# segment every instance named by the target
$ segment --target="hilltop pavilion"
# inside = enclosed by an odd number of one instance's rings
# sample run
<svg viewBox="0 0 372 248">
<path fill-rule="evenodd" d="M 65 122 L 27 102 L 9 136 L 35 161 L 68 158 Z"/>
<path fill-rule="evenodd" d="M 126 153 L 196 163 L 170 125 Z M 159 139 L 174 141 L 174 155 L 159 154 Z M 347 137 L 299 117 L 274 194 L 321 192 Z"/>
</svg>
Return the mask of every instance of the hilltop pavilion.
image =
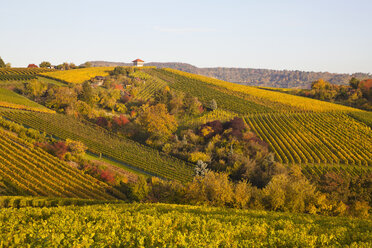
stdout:
<svg viewBox="0 0 372 248">
<path fill-rule="evenodd" d="M 134 66 L 141 67 L 144 65 L 144 61 L 140 59 L 135 59 L 137 60 L 132 61 Z"/>
</svg>

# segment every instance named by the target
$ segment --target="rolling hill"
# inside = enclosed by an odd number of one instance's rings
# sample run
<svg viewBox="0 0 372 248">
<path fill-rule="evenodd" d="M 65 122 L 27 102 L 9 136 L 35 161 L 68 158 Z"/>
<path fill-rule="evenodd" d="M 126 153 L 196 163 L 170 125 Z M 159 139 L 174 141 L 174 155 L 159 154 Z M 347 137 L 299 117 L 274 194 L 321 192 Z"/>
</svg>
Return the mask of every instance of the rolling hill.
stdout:
<svg viewBox="0 0 372 248">
<path fill-rule="evenodd" d="M 144 100 L 150 99 L 158 90 L 168 86 L 177 91 L 187 93 L 196 97 L 207 107 L 210 101 L 215 100 L 218 105 L 218 110 L 205 112 L 202 116 L 192 119 L 184 120 L 181 126 L 186 127 L 196 123 L 201 124 L 217 119 L 227 120 L 237 116 L 242 117 L 255 133 L 268 144 L 270 149 L 275 155 L 275 160 L 287 165 L 299 164 L 307 175 L 318 176 L 328 171 L 335 171 L 352 175 L 371 171 L 372 134 L 369 125 L 368 112 L 340 105 L 298 96 L 291 95 L 281 92 L 240 85 L 216 79 L 167 68 L 161 69 L 147 67 L 132 73 L 130 77 L 143 79 L 147 82 L 139 87 L 139 93 L 134 97 Z M 79 140 L 88 146 L 89 151 L 97 155 L 101 155 L 120 163 L 125 167 L 150 175 L 182 182 L 190 182 L 193 177 L 193 165 L 185 161 L 123 137 L 115 135 L 91 123 L 77 120 L 73 117 L 60 114 L 44 113 L 16 110 L 2 109 L 0 114 L 8 119 L 62 139 L 68 139 Z M 77 83 L 101 73 L 107 74 L 108 68 L 88 68 L 57 72 L 48 72 L 48 77 L 54 77 L 65 82 L 68 78 Z M 36 104 L 27 99 L 7 90 L 2 90 L 8 95 L 15 94 L 7 102 L 22 103 L 29 105 Z"/>
<path fill-rule="evenodd" d="M 346 85 L 353 76 L 360 79 L 371 78 L 372 74 L 362 73 L 347 74 L 345 73 L 337 73 L 304 71 L 294 70 L 295 71 L 287 70 L 275 70 L 267 69 L 245 68 L 229 68 L 225 67 L 205 68 L 200 68 L 187 63 L 171 62 L 152 62 L 144 64 L 147 66 L 155 66 L 159 68 L 170 68 L 196 74 L 202 75 L 245 85 L 282 88 L 309 88 L 312 82 L 321 78 L 334 84 Z M 101 61 L 89 61 L 94 66 L 131 66 L 132 63 L 113 62 Z"/>
</svg>

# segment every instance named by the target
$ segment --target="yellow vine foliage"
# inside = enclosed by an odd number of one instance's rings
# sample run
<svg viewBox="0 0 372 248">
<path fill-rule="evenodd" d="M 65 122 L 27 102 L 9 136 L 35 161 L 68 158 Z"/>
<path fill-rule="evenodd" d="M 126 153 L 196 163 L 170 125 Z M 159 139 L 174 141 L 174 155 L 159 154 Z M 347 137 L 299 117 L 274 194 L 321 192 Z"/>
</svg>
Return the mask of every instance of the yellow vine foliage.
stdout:
<svg viewBox="0 0 372 248">
<path fill-rule="evenodd" d="M 227 89 L 231 91 L 242 93 L 253 96 L 258 97 L 275 102 L 292 106 L 307 111 L 318 111 L 322 112 L 329 111 L 363 111 L 354 108 L 336 104 L 318 100 L 304 97 L 287 94 L 279 92 L 260 89 L 255 87 L 242 85 L 208 77 L 185 72 L 173 69 L 166 68 L 167 71 L 189 78 L 197 80 L 213 85 Z"/>
<path fill-rule="evenodd" d="M 50 72 L 42 73 L 40 74 L 49 77 L 69 83 L 82 83 L 87 80 L 88 80 L 97 76 L 108 76 L 110 71 L 111 71 L 116 67 L 93 67 L 89 68 L 75 69 L 70 70 L 66 70 L 60 71 L 61 70 Z"/>
</svg>

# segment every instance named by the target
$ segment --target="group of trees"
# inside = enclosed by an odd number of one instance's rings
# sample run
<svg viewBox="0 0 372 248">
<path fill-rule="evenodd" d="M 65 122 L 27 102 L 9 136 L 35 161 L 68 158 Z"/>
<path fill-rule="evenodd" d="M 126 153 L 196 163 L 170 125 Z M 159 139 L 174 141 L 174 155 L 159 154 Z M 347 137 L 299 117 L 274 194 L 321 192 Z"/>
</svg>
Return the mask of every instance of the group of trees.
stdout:
<svg viewBox="0 0 372 248">
<path fill-rule="evenodd" d="M 372 79 L 359 80 L 359 79 L 352 77 L 349 82 L 349 85 L 340 85 L 332 84 L 322 79 L 315 81 L 311 85 L 311 90 L 300 90 L 296 92 L 296 94 L 317 99 L 335 102 L 367 110 L 372 110 Z"/>
<path fill-rule="evenodd" d="M 203 175 L 196 175 L 193 181 L 185 185 L 172 181 L 163 181 L 159 179 L 153 178 L 145 180 L 145 178 L 140 176 L 137 181 L 129 183 L 121 182 L 115 186 L 126 194 L 129 200 L 145 202 L 159 202 L 168 203 L 205 205 L 225 207 L 279 211 L 331 215 L 351 215 L 359 217 L 368 217 L 371 203 L 371 193 L 372 175 L 362 176 L 353 179 L 353 185 L 348 187 L 355 192 L 350 194 L 349 199 L 342 199 L 346 195 L 340 190 L 349 189 L 345 186 L 337 190 L 341 182 L 335 183 L 334 179 L 332 175 L 325 175 L 321 185 L 316 185 L 304 177 L 299 167 L 295 166 L 285 169 L 279 163 L 271 166 L 271 173 L 257 165 L 254 169 L 257 173 L 257 177 L 258 181 L 267 181 L 262 185 L 258 185 L 249 180 L 232 181 L 228 174 L 224 172 L 215 172 L 212 170 L 207 170 Z M 370 184 L 367 188 L 365 184 Z"/>
<path fill-rule="evenodd" d="M 1 57 L 0 58 L 0 68 L 10 68 L 11 66 L 11 64 L 9 63 L 5 63 Z"/>
</svg>

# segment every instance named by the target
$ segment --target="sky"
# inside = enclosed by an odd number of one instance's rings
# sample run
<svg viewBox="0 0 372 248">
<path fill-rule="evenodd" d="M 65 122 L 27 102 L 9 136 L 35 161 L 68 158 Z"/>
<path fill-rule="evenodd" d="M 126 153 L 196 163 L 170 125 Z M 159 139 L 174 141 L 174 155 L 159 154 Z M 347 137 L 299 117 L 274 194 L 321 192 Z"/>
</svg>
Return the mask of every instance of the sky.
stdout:
<svg viewBox="0 0 372 248">
<path fill-rule="evenodd" d="M 325 71 L 343 73 L 365 72 L 372 74 L 372 0 L 366 0 L 244 0 L 201 0 L 173 1 L 121 0 L 67 0 L 59 1 L 37 0 L 0 0 L 0 55 L 6 63 L 10 62 L 14 67 L 24 67 L 31 63 L 38 64 L 43 61 L 50 61 L 53 65 L 71 61 L 78 65 L 87 61 L 98 60 L 121 62 L 129 62 L 139 57 L 147 62 L 180 62 L 189 63 L 199 67 L 236 67 L 274 69 L 281 70 Z"/>
</svg>

